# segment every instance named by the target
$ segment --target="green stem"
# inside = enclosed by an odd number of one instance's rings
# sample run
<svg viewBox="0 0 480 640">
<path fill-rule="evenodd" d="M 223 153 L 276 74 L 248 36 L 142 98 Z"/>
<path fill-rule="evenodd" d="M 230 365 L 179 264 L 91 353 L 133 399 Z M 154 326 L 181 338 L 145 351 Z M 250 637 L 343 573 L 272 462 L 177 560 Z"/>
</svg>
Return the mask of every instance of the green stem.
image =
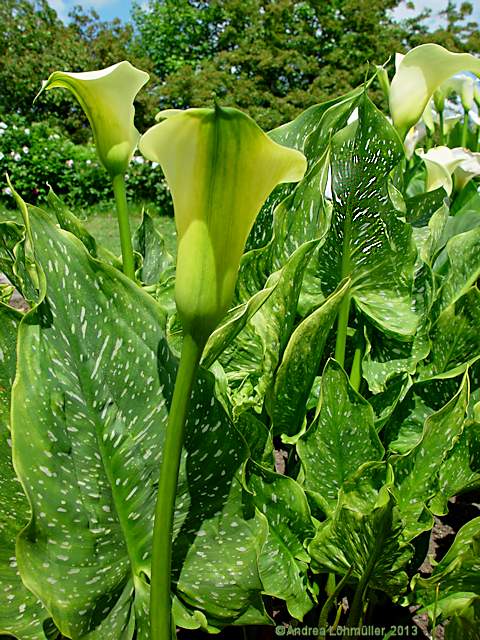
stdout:
<svg viewBox="0 0 480 640">
<path fill-rule="evenodd" d="M 191 336 L 185 335 L 169 414 L 161 464 L 156 507 L 152 549 L 150 612 L 151 640 L 170 640 L 175 637 L 172 621 L 171 608 L 171 564 L 173 519 L 179 468 L 188 408 L 194 381 L 203 348 L 196 343 Z"/>
<path fill-rule="evenodd" d="M 444 114 L 443 110 L 439 110 L 439 123 L 440 145 L 444 145 L 445 144 L 444 133 Z"/>
<path fill-rule="evenodd" d="M 121 247 L 123 264 L 123 270 L 126 275 L 133 280 L 135 279 L 133 249 L 130 231 L 128 211 L 125 184 L 125 178 L 122 173 L 121 175 L 116 175 L 113 179 L 113 184 L 119 229 Z"/>
<path fill-rule="evenodd" d="M 346 342 L 351 298 L 349 293 L 346 293 L 340 305 L 338 316 L 336 341 L 335 350 L 335 360 L 344 368 Z"/>
<path fill-rule="evenodd" d="M 322 607 L 319 618 L 318 627 L 322 628 L 326 628 L 328 625 L 328 616 L 338 596 L 350 577 L 352 570 L 352 565 L 340 581 L 333 591 L 332 591 Z"/>
<path fill-rule="evenodd" d="M 464 113 L 463 125 L 462 129 L 461 142 L 461 147 L 465 148 L 467 147 L 468 133 L 468 126 L 469 122 L 468 117 L 468 111 L 465 110 Z"/>
<path fill-rule="evenodd" d="M 362 614 L 365 594 L 367 587 L 368 581 L 368 577 L 366 580 L 366 573 L 360 580 L 357 586 L 354 596 L 351 608 L 347 622 L 347 626 L 351 628 L 355 628 L 359 626 Z"/>
<path fill-rule="evenodd" d="M 356 339 L 356 343 L 353 361 L 350 374 L 350 382 L 353 388 L 358 392 L 360 387 L 362 376 L 362 360 L 364 348 L 363 339 L 363 328 L 361 325 L 357 331 Z"/>
</svg>

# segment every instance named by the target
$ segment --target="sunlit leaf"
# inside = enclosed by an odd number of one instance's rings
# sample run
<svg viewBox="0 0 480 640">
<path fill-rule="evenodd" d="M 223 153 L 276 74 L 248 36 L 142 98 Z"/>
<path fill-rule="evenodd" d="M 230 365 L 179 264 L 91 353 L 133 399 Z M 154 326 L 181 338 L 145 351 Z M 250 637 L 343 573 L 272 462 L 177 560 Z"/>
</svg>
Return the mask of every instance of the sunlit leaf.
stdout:
<svg viewBox="0 0 480 640">
<path fill-rule="evenodd" d="M 359 119 L 335 135 L 332 140 L 332 179 L 334 198 L 331 228 L 317 256 L 317 272 L 321 280 L 324 295 L 330 294 L 344 277 L 351 277 L 351 296 L 361 311 L 383 330 L 405 339 L 412 336 L 416 329 L 417 319 L 412 309 L 411 296 L 415 250 L 411 237 L 411 228 L 398 218 L 388 193 L 388 174 L 395 168 L 403 154 L 401 143 L 395 130 L 365 95 L 359 105 Z"/>
</svg>

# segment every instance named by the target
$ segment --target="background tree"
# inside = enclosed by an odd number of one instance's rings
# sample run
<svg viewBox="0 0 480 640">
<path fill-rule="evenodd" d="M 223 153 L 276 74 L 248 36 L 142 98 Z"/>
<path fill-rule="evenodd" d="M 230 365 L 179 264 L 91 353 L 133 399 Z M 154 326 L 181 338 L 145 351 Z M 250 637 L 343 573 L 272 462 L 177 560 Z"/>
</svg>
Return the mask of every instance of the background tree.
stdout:
<svg viewBox="0 0 480 640">
<path fill-rule="evenodd" d="M 65 25 L 57 16 L 46 0 L 2 0 L 0 6 L 0 113 L 8 113 L 13 110 L 31 120 L 47 120 L 62 127 L 77 141 L 86 140 L 90 135 L 84 115 L 68 92 L 52 92 L 44 95 L 33 105 L 33 100 L 43 82 L 53 70 L 80 71 L 102 68 L 127 58 L 134 64 L 153 73 L 153 66 L 149 59 L 138 55 L 135 49 L 132 25 L 124 25 L 118 20 L 111 22 L 101 22 L 95 11 L 85 15 L 78 7 L 72 12 L 70 24 Z M 151 118 L 156 108 L 157 99 L 151 91 L 142 93 L 137 112 L 139 125 L 143 128 L 151 123 Z"/>
<path fill-rule="evenodd" d="M 152 59 L 156 72 L 163 80 L 161 101 L 164 107 L 184 107 L 210 103 L 214 94 L 223 104 L 234 105 L 249 112 L 264 128 L 271 128 L 291 118 L 307 106 L 349 90 L 363 81 L 370 63 L 382 62 L 402 46 L 404 31 L 389 18 L 389 10 L 398 5 L 398 0 L 312 0 L 299 2 L 290 0 L 215 0 L 209 2 L 162 0 L 150 0 L 148 5 L 136 6 L 133 16 L 140 35 L 139 41 L 144 54 Z"/>
</svg>

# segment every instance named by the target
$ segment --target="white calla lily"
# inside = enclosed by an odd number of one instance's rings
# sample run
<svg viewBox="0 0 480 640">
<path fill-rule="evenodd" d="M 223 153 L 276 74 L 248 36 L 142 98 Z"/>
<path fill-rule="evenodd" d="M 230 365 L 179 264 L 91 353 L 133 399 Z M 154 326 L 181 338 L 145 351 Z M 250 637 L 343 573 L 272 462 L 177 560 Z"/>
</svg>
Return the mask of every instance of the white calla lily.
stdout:
<svg viewBox="0 0 480 640">
<path fill-rule="evenodd" d="M 438 188 L 443 187 L 448 195 L 451 195 L 453 188 L 453 181 L 452 176 L 455 175 L 456 189 L 461 190 L 467 183 L 472 178 L 476 175 L 480 175 L 480 154 L 469 151 L 463 148 L 457 148 L 451 149 L 444 146 L 440 146 L 431 149 L 426 152 L 421 149 L 416 151 L 417 155 L 424 161 L 427 171 L 426 191 L 432 191 Z"/>
<path fill-rule="evenodd" d="M 427 136 L 427 129 L 424 123 L 420 122 L 413 127 L 411 127 L 405 138 L 404 143 L 404 148 L 407 159 L 412 159 L 416 146 Z"/>
<path fill-rule="evenodd" d="M 469 181 L 473 178 L 480 175 L 480 153 L 473 152 L 462 149 L 464 153 L 464 158 L 460 164 L 454 169 L 455 186 L 456 190 L 460 190 L 464 188 Z"/>
<path fill-rule="evenodd" d="M 149 78 L 147 73 L 136 68 L 126 60 L 102 70 L 79 73 L 56 71 L 43 83 L 39 96 L 43 91 L 59 87 L 68 89 L 77 99 L 85 113 L 92 128 L 97 150 L 100 160 L 112 178 L 125 172 L 137 146 L 140 135 L 134 125 L 134 109 L 133 102 L 139 90 L 145 85 Z"/>
<path fill-rule="evenodd" d="M 462 75 L 455 76 L 447 80 L 442 86 L 447 96 L 449 96 L 453 93 L 457 94 L 460 98 L 463 107 L 465 111 L 469 111 L 472 107 L 474 103 L 474 79 L 470 76 L 462 74 Z"/>
<path fill-rule="evenodd" d="M 276 144 L 248 116 L 237 110 L 218 107 L 214 108 L 191 109 L 181 112 L 172 110 L 159 114 L 163 120 L 145 133 L 140 140 L 140 150 L 147 159 L 160 163 L 173 196 L 178 243 L 176 285 L 175 292 L 178 312 L 185 331 L 202 345 L 226 312 L 232 300 L 240 261 L 249 232 L 264 201 L 277 183 L 301 180 L 306 169 L 306 160 L 301 152 Z"/>
<path fill-rule="evenodd" d="M 480 60 L 472 55 L 464 53 L 452 53 L 437 44 L 425 44 L 417 47 L 408 52 L 401 61 L 390 86 L 390 110 L 395 127 L 404 136 L 407 132 L 420 118 L 431 97 L 441 84 L 450 77 L 462 71 L 470 71 L 480 75 Z"/>
</svg>

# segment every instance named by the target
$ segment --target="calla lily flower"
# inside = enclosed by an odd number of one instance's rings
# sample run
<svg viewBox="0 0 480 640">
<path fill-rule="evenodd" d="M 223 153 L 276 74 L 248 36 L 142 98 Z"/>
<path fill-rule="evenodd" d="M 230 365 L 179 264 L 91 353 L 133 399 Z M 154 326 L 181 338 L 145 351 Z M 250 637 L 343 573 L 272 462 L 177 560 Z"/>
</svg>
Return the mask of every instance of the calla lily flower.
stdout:
<svg viewBox="0 0 480 640">
<path fill-rule="evenodd" d="M 239 266 L 247 238 L 262 204 L 275 186 L 282 182 L 300 181 L 308 165 L 303 154 L 275 143 L 261 130 L 251 118 L 236 109 L 218 107 L 213 108 L 190 109 L 180 113 L 170 111 L 159 114 L 162 121 L 147 131 L 140 140 L 139 147 L 144 156 L 161 165 L 173 197 L 178 243 L 176 284 L 175 290 L 177 309 L 185 331 L 199 344 L 203 344 L 227 311 L 232 301 Z"/>
<path fill-rule="evenodd" d="M 426 163 L 427 175 L 426 191 L 432 191 L 438 188 L 443 187 L 449 196 L 452 192 L 453 188 L 453 182 L 452 175 L 455 176 L 456 189 L 459 190 L 463 188 L 473 176 L 480 175 L 480 153 L 474 153 L 462 148 L 457 148 L 451 149 L 444 146 L 440 146 L 431 149 L 426 152 L 421 149 L 416 151 L 417 155 Z"/>
<path fill-rule="evenodd" d="M 149 77 L 147 73 L 136 68 L 126 60 L 107 68 L 97 71 L 75 73 L 56 71 L 43 84 L 39 96 L 43 91 L 59 87 L 68 89 L 77 99 L 87 116 L 93 131 L 97 150 L 100 160 L 112 178 L 124 174 L 137 146 L 140 135 L 134 125 L 134 110 L 133 101 L 141 87 L 148 81 Z"/>
<path fill-rule="evenodd" d="M 426 137 L 427 133 L 427 128 L 424 123 L 420 122 L 413 127 L 409 130 L 404 141 L 404 148 L 407 159 L 412 159 L 416 146 Z"/>
<path fill-rule="evenodd" d="M 455 93 L 459 96 L 464 110 L 468 112 L 472 107 L 474 103 L 474 79 L 471 77 L 463 74 L 461 75 L 452 77 L 443 84 L 444 92 L 448 95 Z"/>
<path fill-rule="evenodd" d="M 480 107 L 480 87 L 478 82 L 474 82 L 474 100 L 477 106 L 477 108 Z"/>
<path fill-rule="evenodd" d="M 464 53 L 460 54 L 452 53 L 437 44 L 425 44 L 417 47 L 408 52 L 401 61 L 390 86 L 390 110 L 395 127 L 404 136 L 411 126 L 419 120 L 429 100 L 436 90 L 445 80 L 462 71 L 470 71 L 480 75 L 480 60 L 472 55 Z"/>
</svg>

